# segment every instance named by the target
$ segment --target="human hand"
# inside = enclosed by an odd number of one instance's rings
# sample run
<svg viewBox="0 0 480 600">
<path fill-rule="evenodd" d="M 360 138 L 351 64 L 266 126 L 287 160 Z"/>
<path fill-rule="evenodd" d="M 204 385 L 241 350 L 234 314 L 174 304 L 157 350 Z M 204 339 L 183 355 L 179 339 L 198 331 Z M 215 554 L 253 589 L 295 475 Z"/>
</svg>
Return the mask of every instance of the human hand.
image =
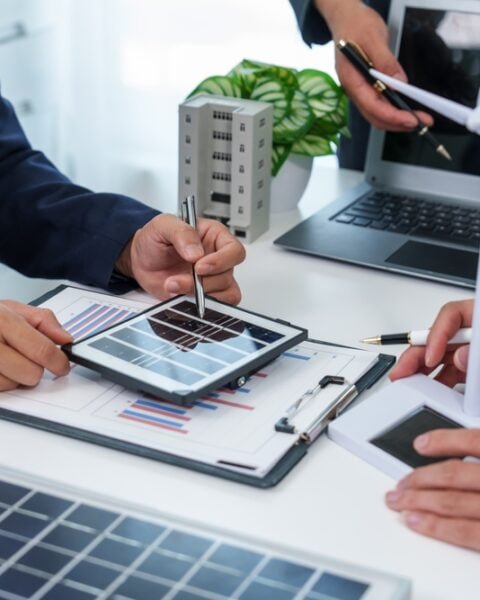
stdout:
<svg viewBox="0 0 480 600">
<path fill-rule="evenodd" d="M 195 264 L 196 273 L 203 278 L 203 285 L 205 292 L 226 303 L 237 304 L 241 298 L 240 289 L 233 276 L 233 267 L 245 259 L 245 248 L 220 222 L 208 219 L 198 219 L 198 232 L 174 215 L 161 214 L 153 219 L 137 232 L 122 253 L 117 263 L 117 268 L 125 274 L 135 278 L 141 287 L 158 298 L 163 299 L 179 294 L 188 294 L 193 292 L 192 264 Z"/>
<path fill-rule="evenodd" d="M 335 42 L 342 39 L 356 43 L 368 56 L 374 64 L 376 69 L 388 75 L 407 81 L 406 74 L 388 47 L 388 32 L 386 24 L 379 14 L 359 0 L 315 0 L 316 6 L 325 19 Z M 397 109 L 372 87 L 340 51 L 336 50 L 336 69 L 340 81 L 347 94 L 356 105 L 363 116 L 374 126 L 380 129 L 394 131 L 412 131 L 418 123 L 415 117 L 407 111 Z M 431 126 L 433 122 L 432 116 L 419 110 L 416 114 L 424 124 Z"/>
<path fill-rule="evenodd" d="M 416 469 L 397 484 L 397 489 L 386 494 L 387 505 L 392 509 L 402 513 L 408 527 L 421 534 L 471 549 L 480 550 L 480 464 L 456 459 L 451 459 Z M 480 457 L 480 429 L 467 429 L 460 428 L 433 431 L 417 437 L 414 442 L 415 449 L 421 454 L 427 456 L 471 456 Z"/>
<path fill-rule="evenodd" d="M 448 341 L 460 328 L 471 326 L 473 311 L 473 300 L 466 300 L 447 303 L 441 309 L 430 330 L 426 346 L 412 346 L 403 353 L 395 367 L 389 375 L 392 381 L 418 372 L 428 374 L 443 363 L 442 368 L 436 377 L 437 380 L 451 387 L 458 383 L 465 382 L 468 359 L 469 346 L 462 346 L 458 347 L 448 346 Z"/>
<path fill-rule="evenodd" d="M 15 389 L 18 385 L 33 386 L 39 382 L 45 369 L 58 376 L 66 375 L 69 371 L 69 362 L 65 354 L 58 348 L 56 344 L 65 344 L 74 340 L 60 325 L 50 310 L 25 305 L 15 301 L 3 300 L 0 304 L 0 391 Z"/>
</svg>

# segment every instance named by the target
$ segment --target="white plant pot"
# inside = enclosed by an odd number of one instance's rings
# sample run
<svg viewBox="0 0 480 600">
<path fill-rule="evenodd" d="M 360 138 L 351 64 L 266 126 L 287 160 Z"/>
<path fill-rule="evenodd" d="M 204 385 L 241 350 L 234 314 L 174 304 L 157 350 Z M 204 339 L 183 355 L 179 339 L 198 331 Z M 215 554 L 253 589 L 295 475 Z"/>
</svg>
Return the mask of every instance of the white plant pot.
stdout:
<svg viewBox="0 0 480 600">
<path fill-rule="evenodd" d="M 306 188 L 310 178 L 313 164 L 313 157 L 311 157 L 295 154 L 290 154 L 278 173 L 271 181 L 270 212 L 273 213 L 293 210 L 299 202 Z"/>
</svg>

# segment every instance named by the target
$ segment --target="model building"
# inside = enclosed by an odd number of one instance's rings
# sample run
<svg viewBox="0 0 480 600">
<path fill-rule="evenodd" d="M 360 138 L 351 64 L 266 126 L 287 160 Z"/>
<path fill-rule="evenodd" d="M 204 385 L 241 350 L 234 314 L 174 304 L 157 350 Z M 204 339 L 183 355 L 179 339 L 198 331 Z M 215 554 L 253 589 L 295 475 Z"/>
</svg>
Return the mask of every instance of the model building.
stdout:
<svg viewBox="0 0 480 600">
<path fill-rule="evenodd" d="M 187 100 L 179 106 L 179 205 L 186 196 L 193 194 L 196 199 L 197 210 L 199 215 L 220 220 L 230 228 L 231 232 L 247 243 L 252 241 L 269 228 L 271 155 L 272 141 L 272 106 L 267 103 L 238 98 L 209 95 L 198 95 Z"/>
</svg>

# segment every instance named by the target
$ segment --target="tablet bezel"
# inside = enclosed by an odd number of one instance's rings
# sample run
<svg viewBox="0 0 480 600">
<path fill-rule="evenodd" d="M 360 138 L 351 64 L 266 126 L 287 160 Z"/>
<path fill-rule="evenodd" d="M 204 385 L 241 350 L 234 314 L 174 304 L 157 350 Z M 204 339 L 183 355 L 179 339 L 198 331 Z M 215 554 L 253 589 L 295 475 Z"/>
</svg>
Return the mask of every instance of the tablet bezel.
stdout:
<svg viewBox="0 0 480 600">
<path fill-rule="evenodd" d="M 120 384 L 125 387 L 147 393 L 178 404 L 187 405 L 210 391 L 231 384 L 259 369 L 276 358 L 283 352 L 308 338 L 308 330 L 278 319 L 274 319 L 258 313 L 224 303 L 208 296 L 206 298 L 206 307 L 257 324 L 278 333 L 283 333 L 285 337 L 256 352 L 250 360 L 243 360 L 230 370 L 221 369 L 219 376 L 213 375 L 206 378 L 206 383 L 201 382 L 189 385 L 181 384 L 168 386 L 164 385 L 166 378 L 140 367 L 132 368 L 129 373 L 126 368 L 128 363 L 121 359 L 117 359 L 89 346 L 92 341 L 107 336 L 114 331 L 125 327 L 128 323 L 142 319 L 163 309 L 171 308 L 183 301 L 195 302 L 191 296 L 178 296 L 155 305 L 104 330 L 62 347 L 70 360 L 75 363 L 89 368 Z"/>
</svg>

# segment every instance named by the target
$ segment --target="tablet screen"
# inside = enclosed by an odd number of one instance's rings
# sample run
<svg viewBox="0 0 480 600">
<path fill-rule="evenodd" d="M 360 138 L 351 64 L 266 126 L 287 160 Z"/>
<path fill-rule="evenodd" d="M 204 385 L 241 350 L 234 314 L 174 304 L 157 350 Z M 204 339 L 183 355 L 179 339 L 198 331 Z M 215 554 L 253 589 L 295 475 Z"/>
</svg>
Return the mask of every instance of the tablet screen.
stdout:
<svg viewBox="0 0 480 600">
<path fill-rule="evenodd" d="M 208 298 L 204 318 L 199 318 L 193 299 L 182 296 L 158 305 L 130 319 L 72 345 L 67 352 L 72 360 L 101 371 L 107 369 L 137 383 L 136 388 L 153 391 L 141 384 L 153 385 L 161 392 L 185 395 L 223 384 L 274 358 L 284 351 L 307 337 L 306 331 Z"/>
</svg>

